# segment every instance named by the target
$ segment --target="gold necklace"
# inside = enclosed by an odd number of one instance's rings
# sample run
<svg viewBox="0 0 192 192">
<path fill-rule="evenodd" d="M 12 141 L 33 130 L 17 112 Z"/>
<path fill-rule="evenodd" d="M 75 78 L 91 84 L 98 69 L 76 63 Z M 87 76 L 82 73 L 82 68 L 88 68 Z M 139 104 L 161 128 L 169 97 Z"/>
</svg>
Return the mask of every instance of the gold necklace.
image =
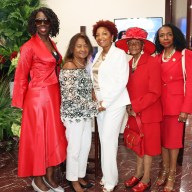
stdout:
<svg viewBox="0 0 192 192">
<path fill-rule="evenodd" d="M 80 63 L 75 57 L 74 60 L 78 65 L 82 66 L 80 67 L 85 67 L 85 64 Z"/>
<path fill-rule="evenodd" d="M 102 52 L 101 55 L 102 62 L 103 61 L 106 59 L 107 53 Z"/>
</svg>

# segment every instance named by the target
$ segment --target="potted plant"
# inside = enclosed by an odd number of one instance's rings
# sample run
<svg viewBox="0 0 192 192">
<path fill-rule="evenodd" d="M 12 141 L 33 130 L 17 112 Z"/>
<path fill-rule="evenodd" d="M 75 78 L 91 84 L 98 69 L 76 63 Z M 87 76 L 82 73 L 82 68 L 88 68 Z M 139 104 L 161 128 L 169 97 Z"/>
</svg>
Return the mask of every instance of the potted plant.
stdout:
<svg viewBox="0 0 192 192">
<path fill-rule="evenodd" d="M 30 35 L 27 30 L 28 20 L 29 15 L 30 16 L 31 12 L 40 7 L 40 0 L 8 0 L 4 1 L 1 1 L 0 12 L 0 19 L 1 17 L 0 24 L 0 152 L 2 148 L 6 149 L 9 148 L 10 140 L 12 141 L 15 134 L 18 139 L 20 131 L 21 114 L 21 110 L 13 107 L 11 107 L 10 87 L 10 83 L 14 78 L 14 73 L 19 55 L 19 50 L 22 44 L 26 42 L 30 37 Z"/>
<path fill-rule="evenodd" d="M 9 87 L 9 83 L 10 81 L 8 77 L 1 77 L 0 80 L 0 152 L 2 149 L 6 150 L 10 149 L 11 145 L 15 142 L 13 142 L 13 137 L 14 135 L 18 137 L 19 137 L 20 128 L 21 116 L 21 110 L 13 107 L 11 107 L 11 101 Z M 15 131 L 14 133 L 15 129 L 19 130 L 16 133 Z"/>
<path fill-rule="evenodd" d="M 1 75 L 9 73 L 8 75 L 13 79 L 14 72 L 14 68 L 9 69 L 11 64 L 11 60 L 16 57 L 19 50 L 20 46 L 30 38 L 30 35 L 27 30 L 28 18 L 32 11 L 36 9 L 40 6 L 40 0 L 7 0 L 5 1 L 1 1 L 0 14 L 0 19 L 1 17 L 0 24 L 0 69 Z"/>
</svg>

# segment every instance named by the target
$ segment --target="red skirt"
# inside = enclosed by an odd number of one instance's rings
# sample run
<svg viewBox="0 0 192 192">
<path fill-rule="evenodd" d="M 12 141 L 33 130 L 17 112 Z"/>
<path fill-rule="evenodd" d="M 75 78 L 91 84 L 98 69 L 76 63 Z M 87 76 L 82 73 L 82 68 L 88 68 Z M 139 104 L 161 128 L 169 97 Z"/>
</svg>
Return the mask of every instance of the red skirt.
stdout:
<svg viewBox="0 0 192 192">
<path fill-rule="evenodd" d="M 22 177 L 33 176 L 38 176 L 45 175 L 47 167 L 55 166 L 63 162 L 66 158 L 66 153 L 67 141 L 65 135 L 65 128 L 62 123 L 60 117 L 60 97 L 59 84 L 56 84 L 41 88 L 35 88 L 29 89 L 26 95 L 24 103 L 22 119 L 21 130 L 21 134 L 19 144 L 18 169 L 18 176 Z"/>
<path fill-rule="evenodd" d="M 162 146 L 169 149 L 173 149 L 182 148 L 183 146 L 182 142 L 183 134 L 184 123 L 180 122 L 178 122 L 178 115 L 176 116 L 164 116 L 161 125 L 161 140 Z"/>
<path fill-rule="evenodd" d="M 144 135 L 144 154 L 146 155 L 153 156 L 160 155 L 161 153 L 161 145 L 160 128 L 160 122 L 155 122 L 157 123 L 142 123 L 142 128 Z M 139 133 L 139 130 L 138 126 L 134 126 L 130 129 L 134 130 Z M 135 123 L 135 121 L 134 117 L 129 117 L 134 121 Z"/>
</svg>

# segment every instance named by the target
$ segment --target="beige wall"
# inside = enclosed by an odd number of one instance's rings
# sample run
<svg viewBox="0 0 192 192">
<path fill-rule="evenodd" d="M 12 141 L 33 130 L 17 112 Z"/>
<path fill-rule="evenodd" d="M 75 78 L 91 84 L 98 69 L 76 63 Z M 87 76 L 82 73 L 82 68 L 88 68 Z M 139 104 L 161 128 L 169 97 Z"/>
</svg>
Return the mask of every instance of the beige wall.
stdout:
<svg viewBox="0 0 192 192">
<path fill-rule="evenodd" d="M 60 20 L 60 32 L 58 36 L 57 36 L 55 40 L 62 55 L 64 55 L 66 48 L 71 37 L 75 34 L 80 31 L 80 26 L 86 26 L 86 31 L 88 36 L 89 36 L 93 46 L 96 46 L 96 42 L 92 36 L 92 27 L 95 22 L 101 19 L 114 21 L 115 18 L 142 17 L 161 17 L 165 18 L 165 0 L 42 0 L 43 3 L 55 11 L 58 16 Z"/>
</svg>

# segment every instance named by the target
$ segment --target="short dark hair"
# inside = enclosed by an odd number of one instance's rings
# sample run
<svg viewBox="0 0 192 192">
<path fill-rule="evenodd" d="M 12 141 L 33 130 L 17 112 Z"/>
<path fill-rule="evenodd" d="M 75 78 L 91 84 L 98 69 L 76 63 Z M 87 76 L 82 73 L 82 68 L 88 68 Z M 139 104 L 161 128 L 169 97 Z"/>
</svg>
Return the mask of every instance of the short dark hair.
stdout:
<svg viewBox="0 0 192 192">
<path fill-rule="evenodd" d="M 88 46 L 89 51 L 88 56 L 93 55 L 92 54 L 93 52 L 93 48 L 90 41 L 88 37 L 85 33 L 78 33 L 72 37 L 69 43 L 69 44 L 68 48 L 64 57 L 64 63 L 65 63 L 72 60 L 74 57 L 74 53 L 75 45 L 78 40 L 79 38 L 80 40 L 80 38 L 85 40 L 85 42 Z M 85 59 L 87 60 L 88 57 Z"/>
<path fill-rule="evenodd" d="M 114 36 L 113 40 L 114 42 L 117 38 L 118 31 L 115 24 L 112 22 L 108 20 L 101 20 L 97 22 L 95 23 L 97 24 L 93 25 L 93 29 L 92 32 L 95 39 L 96 37 L 96 33 L 98 28 L 100 27 L 104 27 L 108 29 L 111 34 L 112 35 Z"/>
<path fill-rule="evenodd" d="M 36 33 L 37 29 L 35 24 L 35 20 L 37 13 L 42 12 L 43 12 L 46 17 L 50 20 L 50 35 L 51 37 L 55 37 L 58 33 L 59 35 L 59 24 L 60 24 L 59 20 L 57 16 L 53 11 L 52 9 L 45 7 L 40 7 L 40 8 L 33 11 L 30 16 L 28 20 L 28 32 L 32 35 L 34 35 Z"/>
<path fill-rule="evenodd" d="M 154 40 L 156 47 L 156 49 L 157 53 L 161 53 L 164 49 L 164 47 L 160 44 L 159 37 L 159 30 L 163 28 L 163 27 L 167 27 L 171 28 L 173 35 L 174 46 L 177 51 L 181 51 L 186 48 L 186 44 L 187 45 L 185 37 L 181 30 L 179 28 L 172 24 L 163 24 L 165 25 L 161 25 L 163 26 L 159 28 L 155 35 L 155 40 Z"/>
</svg>

